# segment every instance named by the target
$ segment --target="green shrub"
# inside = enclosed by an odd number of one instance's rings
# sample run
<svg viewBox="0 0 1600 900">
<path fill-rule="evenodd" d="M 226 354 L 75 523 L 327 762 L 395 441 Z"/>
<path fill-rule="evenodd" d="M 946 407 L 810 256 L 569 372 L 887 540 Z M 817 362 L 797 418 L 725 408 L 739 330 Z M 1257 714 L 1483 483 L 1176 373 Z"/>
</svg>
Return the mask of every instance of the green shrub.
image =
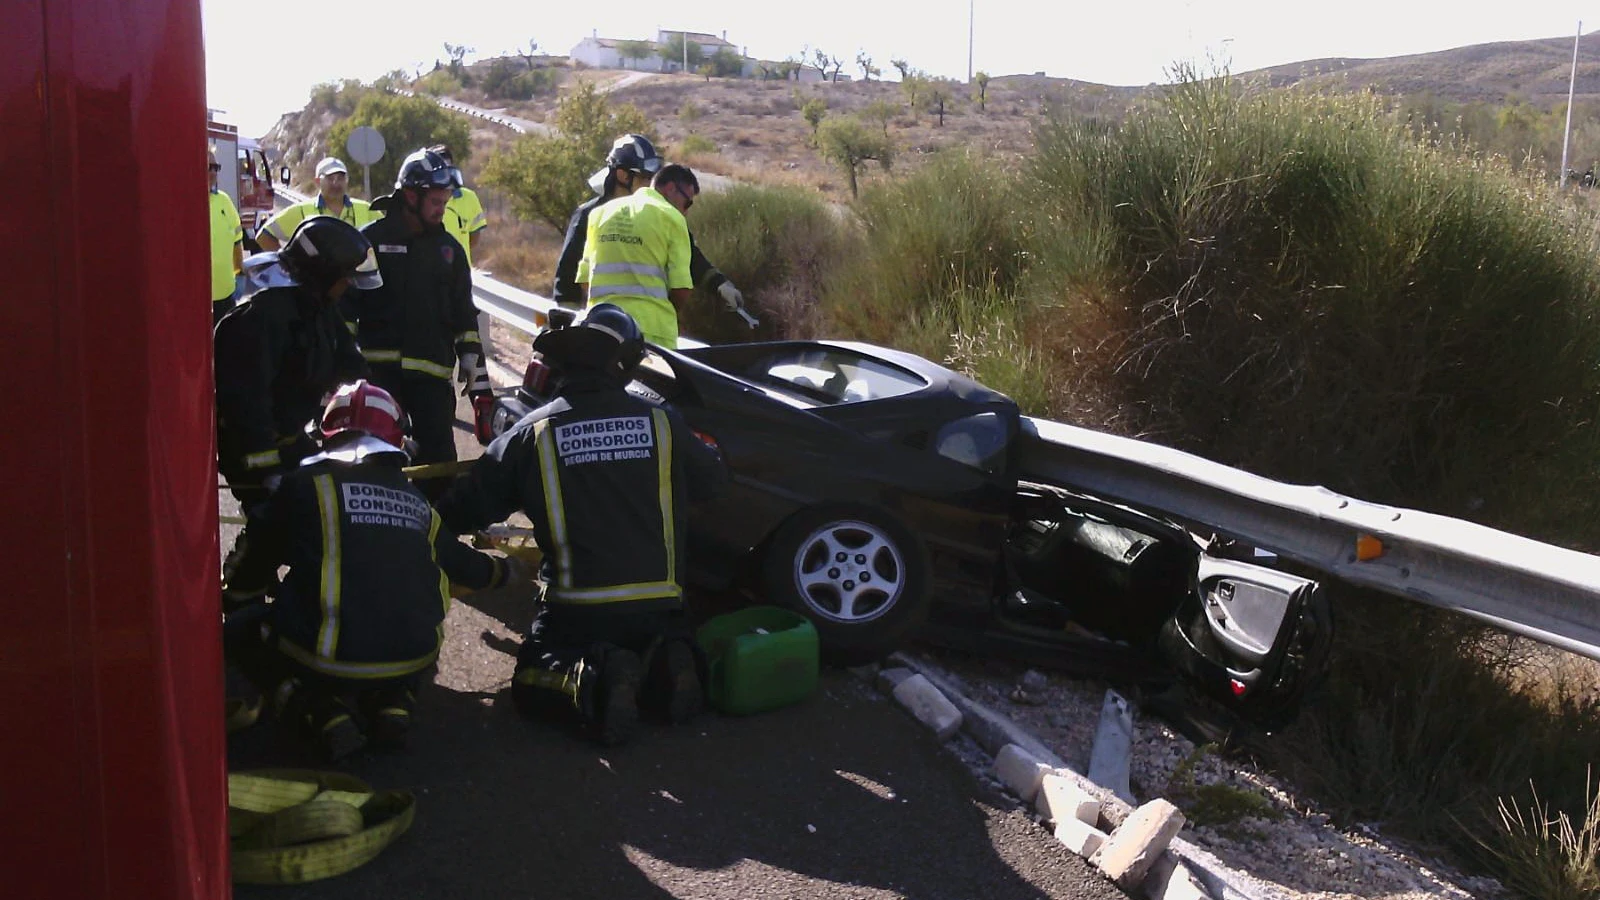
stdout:
<svg viewBox="0 0 1600 900">
<path fill-rule="evenodd" d="M 506 193 L 518 218 L 544 222 L 562 232 L 576 206 L 593 196 L 586 180 L 603 162 L 615 136 L 633 131 L 651 136 L 655 131 L 647 117 L 630 103 L 614 107 L 589 81 L 581 81 L 560 103 L 555 115 L 559 136 L 525 135 L 490 157 L 481 174 L 482 183 Z"/>
<path fill-rule="evenodd" d="M 417 92 L 439 97 L 454 97 L 462 91 L 464 86 L 462 78 L 456 76 L 447 69 L 440 68 L 433 71 L 424 76 L 415 83 L 415 88 Z"/>
<path fill-rule="evenodd" d="M 761 329 L 752 333 L 739 318 L 724 311 L 720 298 L 701 292 L 690 307 L 680 312 L 680 331 L 705 340 L 732 341 L 776 337 L 812 337 L 821 333 L 817 302 L 825 276 L 835 267 L 848 246 L 845 226 L 814 193 L 795 188 L 737 185 L 725 191 L 701 193 L 689 217 L 689 225 L 702 251 L 745 295 L 747 308 L 763 323 Z"/>
<path fill-rule="evenodd" d="M 464 166 L 470 155 L 470 128 L 465 118 L 442 109 L 425 97 L 410 97 L 367 91 L 352 114 L 336 123 L 328 134 L 327 153 L 341 157 L 347 156 L 345 149 L 350 132 L 356 127 L 364 125 L 373 127 L 383 136 L 386 146 L 385 155 L 371 167 L 371 181 L 375 195 L 387 194 L 394 182 L 400 161 L 416 149 L 439 143 L 448 144 L 454 152 L 457 163 Z M 353 173 L 352 182 L 359 183 L 360 173 Z"/>
<path fill-rule="evenodd" d="M 501 57 L 492 61 L 482 78 L 480 86 L 487 98 L 510 101 L 527 101 L 538 95 L 554 90 L 560 79 L 555 69 L 526 67 L 517 60 Z"/>
<path fill-rule="evenodd" d="M 710 139 L 698 134 L 690 134 L 683 139 L 676 149 L 678 155 L 687 156 L 702 154 L 711 154 L 717 152 L 717 147 Z"/>
</svg>

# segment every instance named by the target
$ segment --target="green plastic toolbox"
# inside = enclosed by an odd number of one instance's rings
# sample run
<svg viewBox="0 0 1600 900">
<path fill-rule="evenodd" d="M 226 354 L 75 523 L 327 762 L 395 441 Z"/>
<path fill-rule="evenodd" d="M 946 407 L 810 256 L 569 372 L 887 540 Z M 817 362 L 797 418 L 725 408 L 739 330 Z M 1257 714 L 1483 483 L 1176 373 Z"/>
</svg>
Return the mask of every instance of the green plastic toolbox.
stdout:
<svg viewBox="0 0 1600 900">
<path fill-rule="evenodd" d="M 725 713 L 742 715 L 774 709 L 800 701 L 814 691 L 818 678 L 818 640 L 814 626 L 800 614 L 774 606 L 753 606 L 709 619 L 697 630 L 697 640 L 709 660 L 708 694 L 713 707 Z"/>
</svg>

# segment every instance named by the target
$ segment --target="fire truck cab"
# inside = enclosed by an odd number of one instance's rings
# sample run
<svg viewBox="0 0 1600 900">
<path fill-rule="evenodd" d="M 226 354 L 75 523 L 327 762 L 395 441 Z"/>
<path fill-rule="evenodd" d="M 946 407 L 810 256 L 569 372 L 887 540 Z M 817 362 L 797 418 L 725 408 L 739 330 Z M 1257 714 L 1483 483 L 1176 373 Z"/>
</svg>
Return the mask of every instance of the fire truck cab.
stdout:
<svg viewBox="0 0 1600 900">
<path fill-rule="evenodd" d="M 218 162 L 222 167 L 218 179 L 218 186 L 234 200 L 243 226 L 246 253 L 260 252 L 255 238 L 259 230 L 274 212 L 273 174 L 267 152 L 256 139 L 239 136 L 236 126 L 216 120 L 217 110 L 208 110 L 207 139 L 216 151 Z"/>
</svg>

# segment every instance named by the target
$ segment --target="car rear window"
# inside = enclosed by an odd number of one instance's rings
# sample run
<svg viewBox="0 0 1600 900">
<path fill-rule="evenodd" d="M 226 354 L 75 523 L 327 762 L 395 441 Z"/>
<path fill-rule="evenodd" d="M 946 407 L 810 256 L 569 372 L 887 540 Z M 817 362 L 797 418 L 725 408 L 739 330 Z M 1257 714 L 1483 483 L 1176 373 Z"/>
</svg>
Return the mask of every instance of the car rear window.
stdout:
<svg viewBox="0 0 1600 900">
<path fill-rule="evenodd" d="M 759 380 L 770 386 L 796 393 L 808 400 L 830 405 L 884 399 L 910 393 L 926 387 L 927 382 L 916 374 L 862 355 L 841 350 L 829 349 L 786 353 L 769 358 L 759 366 Z"/>
</svg>

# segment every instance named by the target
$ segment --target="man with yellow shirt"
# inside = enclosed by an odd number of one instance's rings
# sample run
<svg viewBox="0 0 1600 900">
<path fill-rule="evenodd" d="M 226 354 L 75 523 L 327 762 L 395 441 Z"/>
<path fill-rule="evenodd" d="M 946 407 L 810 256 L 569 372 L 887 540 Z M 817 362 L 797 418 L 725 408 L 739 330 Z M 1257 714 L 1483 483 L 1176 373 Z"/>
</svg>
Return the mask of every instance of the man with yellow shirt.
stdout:
<svg viewBox="0 0 1600 900">
<path fill-rule="evenodd" d="M 372 210 L 366 201 L 348 196 L 348 171 L 341 159 L 327 156 L 318 163 L 315 171 L 319 194 L 312 200 L 292 205 L 277 213 L 265 223 L 257 237 L 258 242 L 264 251 L 279 250 L 303 219 L 316 215 L 330 215 L 359 228 L 381 217 L 383 213 Z"/>
<path fill-rule="evenodd" d="M 479 237 L 487 226 L 487 217 L 478 195 L 471 189 L 466 187 L 462 186 L 456 188 L 447 204 L 444 225 L 446 231 L 460 243 L 466 253 L 468 265 L 472 265 Z M 442 157 L 449 166 L 456 169 L 458 180 L 463 180 L 447 145 L 441 144 L 428 148 Z"/>
<path fill-rule="evenodd" d="M 209 153 L 211 262 L 211 292 L 213 300 L 213 325 L 235 305 L 236 276 L 242 267 L 243 252 L 242 248 L 243 234 L 241 222 L 236 206 L 230 196 L 218 188 L 217 181 L 221 167 L 213 147 Z"/>
<path fill-rule="evenodd" d="M 690 239 L 684 216 L 699 192 L 698 181 L 690 169 L 676 164 L 663 167 L 653 178 L 650 186 L 596 208 L 588 218 L 584 255 L 579 264 L 576 281 L 587 285 L 587 300 L 590 308 L 600 303 L 614 303 L 635 318 L 646 340 L 666 348 L 676 348 L 678 335 L 677 308 L 691 299 L 694 285 L 690 270 Z"/>
</svg>

